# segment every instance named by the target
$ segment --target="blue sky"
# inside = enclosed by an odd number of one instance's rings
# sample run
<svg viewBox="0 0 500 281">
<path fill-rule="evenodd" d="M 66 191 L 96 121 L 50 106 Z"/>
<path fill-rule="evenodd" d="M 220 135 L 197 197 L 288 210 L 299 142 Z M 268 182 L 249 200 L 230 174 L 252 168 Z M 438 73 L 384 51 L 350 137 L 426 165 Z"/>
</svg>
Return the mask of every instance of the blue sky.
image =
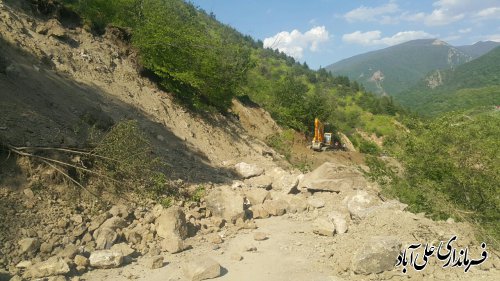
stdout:
<svg viewBox="0 0 500 281">
<path fill-rule="evenodd" d="M 500 0 L 379 0 L 363 1 L 331 0 L 191 0 L 192 3 L 208 12 L 213 12 L 218 20 L 230 25 L 243 33 L 263 41 L 266 47 L 277 48 L 302 62 L 306 61 L 309 66 L 315 69 L 358 54 L 421 38 L 438 38 L 456 46 L 472 44 L 478 41 L 494 40 L 500 42 Z"/>
</svg>

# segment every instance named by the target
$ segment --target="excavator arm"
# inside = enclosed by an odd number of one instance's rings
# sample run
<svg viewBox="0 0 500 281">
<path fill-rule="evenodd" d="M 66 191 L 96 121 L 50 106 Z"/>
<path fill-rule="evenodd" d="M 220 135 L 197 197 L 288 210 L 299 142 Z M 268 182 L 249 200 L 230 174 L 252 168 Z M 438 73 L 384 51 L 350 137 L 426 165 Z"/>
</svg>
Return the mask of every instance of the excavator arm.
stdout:
<svg viewBox="0 0 500 281">
<path fill-rule="evenodd" d="M 312 149 L 317 150 L 321 150 L 324 140 L 324 124 L 317 118 L 316 117 L 314 124 L 315 125 L 314 132 L 314 137 L 312 143 Z"/>
</svg>

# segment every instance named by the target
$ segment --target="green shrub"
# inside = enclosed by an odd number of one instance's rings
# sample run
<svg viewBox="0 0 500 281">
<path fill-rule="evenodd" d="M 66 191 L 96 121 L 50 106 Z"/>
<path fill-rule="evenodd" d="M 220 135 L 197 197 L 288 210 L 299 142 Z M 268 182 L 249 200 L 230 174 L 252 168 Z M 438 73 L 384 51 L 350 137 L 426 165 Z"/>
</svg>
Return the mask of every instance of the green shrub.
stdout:
<svg viewBox="0 0 500 281">
<path fill-rule="evenodd" d="M 151 0 L 147 1 L 135 0 L 64 0 L 66 4 L 81 14 L 97 33 L 102 33 L 107 25 L 114 25 L 131 29 L 132 35 L 132 43 L 139 51 L 142 66 L 156 75 L 159 79 L 159 84 L 175 94 L 180 100 L 196 109 L 204 109 L 212 107 L 225 112 L 231 105 L 231 101 L 241 83 L 245 81 L 247 71 L 250 66 L 250 47 L 245 42 L 246 38 L 230 27 L 219 23 L 204 12 L 195 8 L 192 4 L 179 0 Z"/>
<path fill-rule="evenodd" d="M 92 162 L 93 169 L 102 175 L 97 182 L 101 189 L 111 190 L 117 193 L 122 193 L 132 191 L 147 195 L 153 198 L 158 198 L 162 196 L 171 196 L 177 194 L 177 190 L 170 182 L 165 174 L 167 166 L 159 158 L 154 156 L 153 150 L 150 143 L 139 127 L 138 123 L 134 120 L 119 122 L 97 142 L 88 161 Z"/>
<path fill-rule="evenodd" d="M 372 155 L 376 155 L 380 154 L 381 151 L 377 144 L 371 141 L 365 139 L 358 133 L 354 133 L 350 138 L 353 144 L 360 152 Z"/>
<path fill-rule="evenodd" d="M 380 151 L 379 147 L 374 143 L 363 139 L 360 142 L 359 148 L 360 152 L 368 154 L 375 155 L 379 153 Z"/>
<path fill-rule="evenodd" d="M 500 179 L 500 153 L 498 149 L 500 145 L 500 112 L 489 109 L 481 109 L 464 112 L 457 112 L 448 114 L 424 124 L 413 124 L 411 133 L 404 137 L 391 139 L 391 149 L 396 152 L 405 168 L 405 177 L 401 179 L 395 178 L 379 163 L 368 158 L 367 162 L 375 174 L 374 178 L 383 184 L 383 189 L 386 194 L 399 198 L 403 202 L 409 204 L 411 212 L 425 212 L 433 218 L 444 219 L 451 217 L 479 224 L 484 231 L 486 239 L 494 244 L 500 239 L 500 190 L 498 186 Z M 391 181 L 380 181 L 385 177 L 392 177 Z"/>
<path fill-rule="evenodd" d="M 205 196 L 206 190 L 204 186 L 200 184 L 192 194 L 191 193 L 190 200 L 196 202 L 200 202 L 203 197 Z"/>
<path fill-rule="evenodd" d="M 294 141 L 294 137 L 295 131 L 291 129 L 287 130 L 284 130 L 284 131 L 280 133 L 276 133 L 267 137 L 266 140 L 267 145 L 268 145 L 273 148 L 279 153 L 283 155 L 288 160 L 290 160 L 291 154 L 291 149 Z"/>
</svg>

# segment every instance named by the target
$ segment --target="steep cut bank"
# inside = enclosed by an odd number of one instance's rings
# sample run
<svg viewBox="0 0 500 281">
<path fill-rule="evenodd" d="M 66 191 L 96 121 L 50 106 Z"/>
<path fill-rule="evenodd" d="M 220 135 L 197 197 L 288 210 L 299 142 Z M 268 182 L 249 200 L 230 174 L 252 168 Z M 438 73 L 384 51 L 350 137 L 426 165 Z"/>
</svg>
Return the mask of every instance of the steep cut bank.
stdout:
<svg viewBox="0 0 500 281">
<path fill-rule="evenodd" d="M 193 114 L 174 104 L 170 95 L 161 91 L 149 79 L 138 76 L 135 52 L 120 40 L 124 31 L 110 28 L 103 37 L 94 36 L 81 28 L 66 29 L 55 19 L 44 22 L 11 10 L 8 6 L 3 6 L 1 40 L 3 73 L 0 78 L 3 110 L 0 114 L 2 133 L 10 144 L 20 146 L 78 146 L 83 144 L 86 136 L 82 133 L 91 126 L 107 129 L 120 120 L 136 119 L 158 149 L 158 153 L 173 165 L 174 178 L 200 177 L 204 180 L 217 180 L 218 176 L 225 177 L 223 161 L 250 158 L 266 161 L 261 155 L 262 143 L 256 140 L 250 140 L 236 120 L 218 115 L 204 117 Z"/>
</svg>

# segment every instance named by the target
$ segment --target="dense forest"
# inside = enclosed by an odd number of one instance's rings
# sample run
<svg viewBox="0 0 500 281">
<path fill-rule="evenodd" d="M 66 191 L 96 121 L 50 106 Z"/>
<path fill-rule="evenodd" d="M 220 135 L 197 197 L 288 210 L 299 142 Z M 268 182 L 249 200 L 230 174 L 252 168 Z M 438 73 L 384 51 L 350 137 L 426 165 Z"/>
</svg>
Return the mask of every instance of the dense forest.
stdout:
<svg viewBox="0 0 500 281">
<path fill-rule="evenodd" d="M 497 47 L 484 55 L 467 63 L 459 66 L 455 69 L 443 70 L 437 70 L 409 90 L 394 96 L 400 103 L 425 116 L 436 116 L 445 112 L 468 109 L 480 106 L 491 106 L 500 104 L 500 47 Z M 429 87 L 430 80 L 435 83 L 435 87 Z"/>
<path fill-rule="evenodd" d="M 388 97 L 379 97 L 365 91 L 361 85 L 342 76 L 334 76 L 325 69 L 314 70 L 279 51 L 263 48 L 262 42 L 241 34 L 231 27 L 218 22 L 215 16 L 181 0 L 86 0 L 64 0 L 65 5 L 82 16 L 85 28 L 101 35 L 109 24 L 131 32 L 131 44 L 139 51 L 141 68 L 154 76 L 159 85 L 175 95 L 179 101 L 195 111 L 228 113 L 233 98 L 264 107 L 284 127 L 308 134 L 312 129 L 313 119 L 317 116 L 330 125 L 332 130 L 339 130 L 347 134 L 360 150 L 375 155 L 368 158 L 372 178 L 380 182 L 385 193 L 409 204 L 412 211 L 422 211 L 437 218 L 444 219 L 450 216 L 458 220 L 467 220 L 480 224 L 486 231 L 489 242 L 500 239 L 499 218 L 499 166 L 498 159 L 500 112 L 491 107 L 451 113 L 429 121 L 408 114 Z M 382 152 L 396 157 L 404 167 L 403 176 L 396 173 L 377 156 Z M 384 137 L 384 147 L 378 147 L 356 134 L 357 129 Z M 493 96 L 498 89 L 492 87 Z"/>
</svg>

